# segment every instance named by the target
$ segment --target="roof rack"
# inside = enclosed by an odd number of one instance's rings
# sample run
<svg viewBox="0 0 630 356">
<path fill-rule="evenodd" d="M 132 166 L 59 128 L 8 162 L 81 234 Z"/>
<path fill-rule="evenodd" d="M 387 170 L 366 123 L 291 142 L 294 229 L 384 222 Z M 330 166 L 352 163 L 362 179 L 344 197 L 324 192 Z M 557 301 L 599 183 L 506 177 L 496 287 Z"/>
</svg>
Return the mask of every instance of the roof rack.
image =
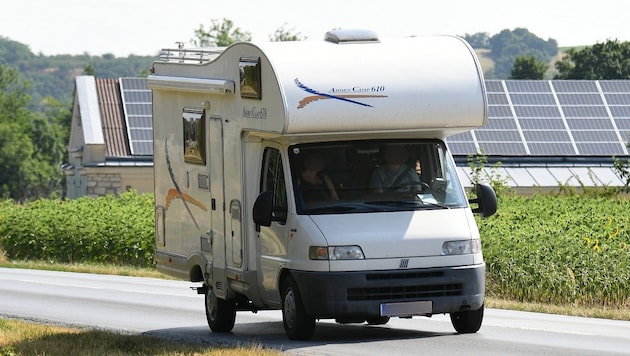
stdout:
<svg viewBox="0 0 630 356">
<path fill-rule="evenodd" d="M 212 49 L 205 48 L 203 49 L 186 49 L 182 48 L 174 49 L 162 49 L 158 55 L 159 60 L 166 62 L 170 62 L 172 61 L 182 63 L 206 63 L 211 61 L 220 55 L 225 49 L 224 47 L 216 47 Z"/>
</svg>

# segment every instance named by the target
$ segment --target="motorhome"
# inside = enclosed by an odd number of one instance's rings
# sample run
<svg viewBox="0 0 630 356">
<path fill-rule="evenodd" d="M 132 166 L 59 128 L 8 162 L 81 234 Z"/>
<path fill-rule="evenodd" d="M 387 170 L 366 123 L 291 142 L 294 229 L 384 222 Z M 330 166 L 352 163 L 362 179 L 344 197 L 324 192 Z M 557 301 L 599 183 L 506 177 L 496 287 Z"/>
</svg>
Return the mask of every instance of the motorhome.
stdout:
<svg viewBox="0 0 630 356">
<path fill-rule="evenodd" d="M 361 30 L 328 31 L 323 40 L 260 43 L 238 42 L 226 48 L 166 49 L 153 65 L 147 81 L 153 95 L 156 267 L 164 273 L 199 284 L 196 292 L 205 294 L 206 317 L 212 332 L 232 331 L 238 311 L 281 310 L 285 332 L 290 339 L 311 339 L 318 319 L 333 319 L 340 323 L 386 324 L 392 317 L 408 318 L 448 313 L 457 333 L 476 333 L 482 324 L 484 308 L 485 266 L 474 212 L 487 217 L 496 211 L 495 191 L 485 185 L 476 185 L 475 199 L 469 201 L 444 138 L 482 126 L 488 117 L 483 73 L 473 49 L 461 38 L 446 36 L 381 39 L 373 32 Z"/>
</svg>

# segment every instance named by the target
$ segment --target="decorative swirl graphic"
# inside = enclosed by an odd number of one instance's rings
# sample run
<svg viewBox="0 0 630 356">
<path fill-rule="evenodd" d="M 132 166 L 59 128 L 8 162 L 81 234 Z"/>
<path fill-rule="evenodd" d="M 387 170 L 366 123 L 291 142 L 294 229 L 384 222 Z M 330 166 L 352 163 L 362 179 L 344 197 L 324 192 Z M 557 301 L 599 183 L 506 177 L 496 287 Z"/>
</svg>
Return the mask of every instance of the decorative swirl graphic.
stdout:
<svg viewBox="0 0 630 356">
<path fill-rule="evenodd" d="M 347 96 L 337 96 L 317 91 L 304 85 L 296 78 L 294 81 L 297 86 L 301 89 L 309 93 L 317 95 L 315 97 L 311 97 L 303 99 L 298 107 L 299 108 L 303 107 L 307 104 L 313 101 L 321 99 L 335 99 L 359 105 L 368 107 L 372 107 L 372 105 L 367 104 L 354 100 L 349 99 Z M 360 96 L 351 96 L 354 97 L 379 97 L 372 95 L 362 95 Z M 380 97 L 384 97 L 381 94 Z"/>
<path fill-rule="evenodd" d="M 206 211 L 208 210 L 204 205 L 181 190 L 176 180 L 171 164 L 168 148 L 168 137 L 165 141 L 165 156 L 169 175 L 173 184 L 176 189 L 170 189 L 167 195 L 165 203 L 165 208 L 167 209 L 173 199 L 177 198 L 181 198 L 185 208 L 193 221 L 198 230 L 199 226 L 188 204 L 190 202 Z"/>
</svg>

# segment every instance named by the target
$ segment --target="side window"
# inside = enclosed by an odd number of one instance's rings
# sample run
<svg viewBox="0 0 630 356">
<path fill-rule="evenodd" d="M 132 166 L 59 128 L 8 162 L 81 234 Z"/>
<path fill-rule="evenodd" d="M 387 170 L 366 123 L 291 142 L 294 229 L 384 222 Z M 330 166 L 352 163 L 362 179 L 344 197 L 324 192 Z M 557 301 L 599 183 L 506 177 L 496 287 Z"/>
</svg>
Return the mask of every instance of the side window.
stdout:
<svg viewBox="0 0 630 356">
<path fill-rule="evenodd" d="M 262 177 L 261 182 L 261 191 L 269 191 L 273 193 L 273 220 L 283 224 L 286 222 L 287 213 L 288 209 L 287 204 L 287 195 L 283 169 L 281 156 L 279 150 L 272 148 L 266 148 L 264 152 Z"/>
<path fill-rule="evenodd" d="M 203 109 L 184 108 L 183 115 L 183 132 L 184 162 L 201 165 L 206 165 L 205 142 L 205 113 Z"/>
</svg>

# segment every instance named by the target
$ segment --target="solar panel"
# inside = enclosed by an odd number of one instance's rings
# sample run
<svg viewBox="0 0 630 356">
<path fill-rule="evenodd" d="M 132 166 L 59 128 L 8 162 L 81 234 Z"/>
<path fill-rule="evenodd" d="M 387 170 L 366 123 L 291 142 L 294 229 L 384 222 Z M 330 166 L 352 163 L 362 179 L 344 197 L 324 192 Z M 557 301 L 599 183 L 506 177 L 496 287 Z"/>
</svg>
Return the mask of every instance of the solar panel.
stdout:
<svg viewBox="0 0 630 356">
<path fill-rule="evenodd" d="M 597 85 L 595 81 L 579 80 L 559 80 L 551 82 L 555 92 L 562 93 L 562 92 L 575 93 L 584 93 L 586 92 L 595 93 L 599 92 Z"/>
<path fill-rule="evenodd" d="M 495 117 L 508 117 L 512 118 L 514 116 L 510 107 L 511 106 L 505 105 L 489 105 L 488 110 L 488 115 L 489 119 Z"/>
<path fill-rule="evenodd" d="M 482 141 L 489 142 L 521 142 L 521 138 L 519 132 L 514 130 L 513 131 L 499 130 L 479 130 L 475 133 L 477 138 L 481 143 Z"/>
<path fill-rule="evenodd" d="M 451 142 L 471 142 L 473 141 L 472 134 L 471 132 L 463 132 L 465 133 L 454 134 L 456 135 L 449 136 L 448 141 Z"/>
<path fill-rule="evenodd" d="M 488 103 L 490 105 L 508 105 L 509 103 L 507 98 L 505 94 L 503 94 L 489 93 L 488 95 L 487 93 Z"/>
<path fill-rule="evenodd" d="M 608 118 L 609 116 L 604 106 L 568 106 L 562 108 L 565 117 L 591 118 Z"/>
<path fill-rule="evenodd" d="M 613 117 L 618 118 L 626 118 L 630 117 L 630 106 L 610 106 L 609 108 Z"/>
<path fill-rule="evenodd" d="M 535 156 L 574 156 L 577 154 L 576 151 L 571 143 L 549 142 L 528 142 L 528 147 L 530 151 L 530 155 Z"/>
<path fill-rule="evenodd" d="M 486 87 L 486 91 L 489 93 L 503 93 L 504 91 L 503 84 L 502 86 L 502 81 L 497 80 L 494 80 L 490 81 L 486 81 L 485 83 Z"/>
<path fill-rule="evenodd" d="M 477 148 L 473 142 L 453 142 L 449 139 L 447 144 L 449 149 L 453 155 L 464 156 L 473 155 L 478 153 Z"/>
<path fill-rule="evenodd" d="M 529 117 L 544 118 L 561 117 L 560 112 L 558 108 L 554 106 L 515 106 L 514 109 L 518 117 Z"/>
<path fill-rule="evenodd" d="M 538 93 L 536 94 L 511 94 L 510 97 L 511 100 L 514 105 L 556 105 L 554 96 L 550 93 L 548 94 Z"/>
<path fill-rule="evenodd" d="M 540 118 L 527 118 L 523 119 L 520 119 L 519 122 L 523 130 L 565 130 L 565 126 L 563 122 L 560 118 L 551 119 L 547 118 L 544 119 Z"/>
<path fill-rule="evenodd" d="M 602 105 L 604 104 L 600 94 L 592 94 L 588 93 L 582 94 L 561 94 L 557 94 L 558 102 L 562 105 Z"/>
<path fill-rule="evenodd" d="M 614 143 L 619 144 L 617 137 L 615 133 L 611 131 L 597 130 L 584 131 L 573 131 L 572 134 L 573 137 L 576 142 L 593 142 L 610 143 Z"/>
<path fill-rule="evenodd" d="M 621 93 L 630 93 L 630 80 L 611 80 L 609 81 L 600 81 L 600 86 L 603 92 L 606 93 L 616 92 Z"/>
<path fill-rule="evenodd" d="M 152 111 L 152 95 L 146 84 L 146 78 L 120 78 L 120 85 L 128 136 L 132 155 L 153 155 Z"/>
<path fill-rule="evenodd" d="M 630 105 L 630 91 L 629 93 L 619 94 L 621 93 L 609 94 L 604 94 L 606 100 L 609 106 L 610 105 Z"/>
<path fill-rule="evenodd" d="M 619 143 L 605 142 L 598 142 L 594 143 L 584 142 L 577 142 L 576 145 L 580 155 L 586 155 L 609 156 L 613 156 L 624 155 L 623 147 Z"/>
<path fill-rule="evenodd" d="M 506 156 L 523 156 L 527 154 L 527 152 L 522 142 L 479 142 L 479 145 L 483 153 L 487 155 Z"/>
<path fill-rule="evenodd" d="M 477 131 L 490 130 L 517 130 L 518 128 L 514 119 L 512 118 L 505 118 L 500 117 L 496 118 L 488 118 L 487 124 L 482 128 Z"/>
<path fill-rule="evenodd" d="M 551 92 L 551 88 L 549 82 L 545 81 L 535 80 L 510 80 L 505 82 L 506 87 L 510 93 L 538 93 Z"/>
</svg>

